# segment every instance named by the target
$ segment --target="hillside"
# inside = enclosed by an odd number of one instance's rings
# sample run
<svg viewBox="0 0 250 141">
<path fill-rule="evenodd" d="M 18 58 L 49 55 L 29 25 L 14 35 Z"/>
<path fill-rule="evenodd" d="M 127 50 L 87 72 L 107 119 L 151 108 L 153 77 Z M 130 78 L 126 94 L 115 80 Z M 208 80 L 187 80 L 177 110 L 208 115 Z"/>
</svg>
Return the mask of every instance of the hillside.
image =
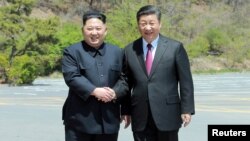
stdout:
<svg viewBox="0 0 250 141">
<path fill-rule="evenodd" d="M 121 0 L 113 1 L 111 2 L 107 0 L 100 1 L 96 0 L 79 0 L 69 1 L 65 0 L 59 3 L 55 1 L 41 0 L 37 5 L 31 15 L 41 18 L 48 17 L 52 15 L 57 15 L 64 21 L 69 22 L 73 22 L 81 26 L 81 16 L 83 12 L 89 9 L 96 9 L 104 11 L 109 17 L 110 13 L 114 13 L 118 10 L 126 12 L 125 8 L 130 8 L 131 12 L 135 15 L 136 11 L 140 5 L 151 3 L 158 5 L 162 9 L 163 15 L 163 34 L 182 41 L 189 52 L 193 71 L 216 71 L 239 70 L 245 71 L 250 70 L 250 54 L 241 56 L 250 50 L 249 46 L 250 42 L 248 41 L 250 33 L 250 14 L 246 11 L 250 9 L 250 4 L 249 0 L 219 0 L 215 1 L 203 0 L 190 1 L 192 0 L 166 1 L 157 0 L 159 1 L 150 0 L 148 1 L 139 0 L 131 2 L 125 2 Z M 212 39 L 215 45 L 207 45 L 201 41 L 200 37 L 207 36 L 203 34 L 207 34 L 208 30 L 215 28 L 220 29 L 209 35 L 219 39 Z M 240 43 L 233 43 L 236 35 L 227 35 L 230 37 L 222 37 L 226 35 L 215 35 L 218 34 L 222 34 L 219 32 L 225 32 L 225 34 L 237 34 L 241 35 L 241 41 L 236 42 L 241 42 L 242 46 L 234 47 Z M 125 16 L 129 16 L 129 18 L 134 18 L 129 15 L 124 14 Z M 118 30 L 116 29 L 111 29 L 112 35 L 114 30 Z M 197 42 L 204 45 L 197 45 Z M 119 34 L 116 36 L 124 36 Z M 126 45 L 125 41 L 122 45 Z M 201 49 L 207 51 L 199 51 Z M 229 38 L 227 39 L 220 39 L 221 38 Z M 127 42 L 134 40 L 130 39 Z M 111 26 L 115 28 L 117 26 Z M 237 30 L 238 34 L 234 30 Z M 216 46 L 216 44 L 221 44 Z M 201 46 L 203 47 L 196 47 Z"/>
<path fill-rule="evenodd" d="M 106 42 L 110 42 L 123 48 L 126 45 L 140 36 L 137 29 L 137 24 L 135 16 L 140 7 L 147 4 L 155 4 L 162 10 L 162 21 L 161 34 L 183 42 L 189 56 L 193 72 L 214 72 L 237 71 L 250 71 L 250 0 L 125 0 L 42 0 L 22 0 L 14 1 L 2 0 L 0 3 L 0 81 L 17 84 L 25 84 L 30 83 L 39 76 L 47 76 L 56 71 L 61 71 L 61 62 L 62 52 L 64 48 L 82 39 L 81 26 L 82 28 L 81 17 L 84 12 L 90 9 L 95 9 L 101 11 L 106 14 L 107 18 L 108 33 L 106 38 Z"/>
</svg>

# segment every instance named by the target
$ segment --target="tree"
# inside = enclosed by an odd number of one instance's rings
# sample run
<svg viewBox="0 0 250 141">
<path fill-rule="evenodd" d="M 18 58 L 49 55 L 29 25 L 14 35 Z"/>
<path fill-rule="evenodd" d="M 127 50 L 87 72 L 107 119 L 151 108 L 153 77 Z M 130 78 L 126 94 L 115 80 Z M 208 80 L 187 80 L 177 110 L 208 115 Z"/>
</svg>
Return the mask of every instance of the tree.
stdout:
<svg viewBox="0 0 250 141">
<path fill-rule="evenodd" d="M 17 84 L 30 83 L 43 71 L 42 66 L 44 60 L 41 60 L 41 55 L 47 55 L 49 50 L 48 49 L 52 44 L 57 42 L 56 38 L 54 38 L 53 34 L 56 30 L 56 28 L 59 23 L 57 18 L 50 19 L 46 20 L 42 20 L 34 18 L 29 17 L 35 2 L 34 0 L 7 0 L 4 6 L 0 8 L 0 40 L 1 44 L 0 51 L 5 54 L 8 54 L 5 58 L 7 61 L 9 63 L 1 68 L 5 68 L 6 81 L 10 83 Z M 19 65 L 15 65 L 20 59 L 24 61 Z M 23 78 L 23 73 L 30 74 Z M 29 61 L 33 60 L 34 62 Z M 26 67 L 29 65 L 30 67 Z M 40 72 L 36 71 L 39 70 Z"/>
<path fill-rule="evenodd" d="M 6 39 L 5 38 L 5 42 L 1 49 L 7 49 L 10 51 L 9 56 L 9 63 L 11 66 L 14 57 L 20 54 L 20 53 L 17 48 L 17 41 L 20 37 L 20 33 L 21 35 L 25 29 L 25 25 L 24 23 L 28 21 L 27 17 L 30 13 L 31 12 L 31 8 L 33 5 L 34 1 L 32 0 L 23 0 L 25 1 L 17 0 L 6 0 L 11 4 L 6 5 L 3 7 L 1 7 L 0 22 L 1 31 L 0 31 Z"/>
</svg>

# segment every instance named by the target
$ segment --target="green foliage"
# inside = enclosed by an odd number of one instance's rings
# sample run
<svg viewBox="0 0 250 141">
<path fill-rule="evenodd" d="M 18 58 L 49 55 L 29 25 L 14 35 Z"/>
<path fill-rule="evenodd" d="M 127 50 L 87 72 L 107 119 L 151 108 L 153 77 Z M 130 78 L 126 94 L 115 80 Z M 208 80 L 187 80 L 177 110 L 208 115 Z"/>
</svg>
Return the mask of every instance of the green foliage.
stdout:
<svg viewBox="0 0 250 141">
<path fill-rule="evenodd" d="M 231 41 L 229 47 L 230 45 L 230 49 L 228 49 L 225 53 L 225 55 L 229 55 L 230 53 L 233 55 L 230 55 L 234 58 L 238 56 L 238 57 L 242 59 L 239 60 L 250 59 L 250 39 L 249 41 L 250 35 L 250 28 L 239 27 L 239 25 L 233 25 L 235 26 L 230 26 L 230 28 L 227 28 L 227 34 L 230 35 Z"/>
<path fill-rule="evenodd" d="M 24 47 L 29 51 L 36 52 L 41 55 L 45 55 L 50 53 L 51 47 L 52 45 L 57 43 L 58 41 L 58 39 L 54 35 L 57 30 L 57 28 L 59 24 L 59 20 L 57 17 L 53 17 L 53 18 L 45 20 L 33 19 L 28 23 L 27 24 L 27 32 L 25 32 L 29 35 L 27 39 L 26 37 L 26 43 Z"/>
<path fill-rule="evenodd" d="M 53 18 L 45 20 L 40 20 L 39 22 L 33 30 L 36 31 L 33 37 L 34 38 L 30 40 L 27 48 L 31 48 L 32 49 L 28 52 L 27 53 L 31 56 L 35 56 L 40 58 L 39 61 L 40 59 L 41 66 L 42 66 L 40 75 L 47 75 L 53 71 L 57 64 L 58 60 L 59 60 L 61 55 L 60 48 L 54 45 L 56 45 L 60 42 L 58 38 L 57 38 L 55 34 L 58 31 L 59 19 L 56 17 Z M 44 26 L 41 28 L 39 28 L 39 26 Z"/>
<path fill-rule="evenodd" d="M 50 58 L 41 56 L 50 55 L 51 47 L 52 45 L 57 43 L 58 41 L 54 36 L 55 33 L 59 24 L 59 17 L 54 17 L 50 19 L 42 20 L 34 18 L 28 17 L 32 9 L 34 1 L 30 0 L 26 0 L 22 1 L 9 1 L 10 3 L 6 6 L 0 8 L 1 13 L 0 16 L 0 21 L 1 31 L 0 40 L 5 42 L 0 42 L 1 46 L 0 50 L 4 52 L 9 57 L 1 58 L 8 62 L 8 70 L 6 74 L 9 82 L 19 84 L 32 82 L 37 76 L 37 74 L 41 74 L 41 72 L 46 72 L 45 70 L 52 67 L 53 63 L 48 63 Z M 38 61 L 30 62 L 27 59 L 34 60 L 34 58 L 42 58 Z M 17 58 L 24 62 L 22 65 Z M 19 65 L 14 65 L 17 61 Z M 22 68 L 27 68 L 23 70 L 21 70 Z M 39 66 L 39 69 L 36 68 Z M 16 72 L 20 71 L 20 73 Z"/>
<path fill-rule="evenodd" d="M 21 23 L 26 22 L 24 21 L 28 19 L 24 16 L 28 16 L 30 13 L 34 3 L 34 0 L 8 0 L 9 4 L 0 8 L 0 22 L 1 32 L 5 33 L 5 35 L 10 36 L 8 37 L 14 36 L 14 39 L 16 35 L 23 31 L 23 24 Z"/>
<path fill-rule="evenodd" d="M 6 79 L 6 70 L 8 70 L 8 61 L 7 60 L 8 56 L 5 55 L 7 54 L 1 53 L 0 54 L 0 81 L 6 81 L 7 77 Z"/>
<path fill-rule="evenodd" d="M 190 58 L 194 58 L 202 56 L 206 56 L 209 49 L 209 42 L 206 38 L 202 36 L 198 36 L 198 37 L 194 39 L 191 43 L 187 45 L 187 51 L 190 57 Z"/>
<path fill-rule="evenodd" d="M 211 52 L 212 51 L 224 52 L 223 47 L 229 44 L 230 40 L 227 34 L 223 31 L 218 28 L 212 28 L 208 30 L 206 34 L 206 37 L 209 42 L 209 46 Z"/>
<path fill-rule="evenodd" d="M 83 40 L 82 31 L 81 26 L 76 24 L 70 23 L 64 23 L 60 26 L 59 26 L 58 30 L 55 34 L 55 38 L 59 39 L 58 40 L 58 43 L 53 45 L 50 51 L 51 51 L 51 53 L 60 55 L 61 53 L 62 55 L 62 50 L 66 47 L 67 47 L 72 44 L 80 41 Z"/>
<path fill-rule="evenodd" d="M 82 40 L 83 40 L 82 32 L 81 30 L 81 26 L 77 24 L 66 22 L 67 23 L 62 23 L 54 34 L 54 38 L 56 38 L 58 42 L 54 44 L 51 45 L 48 51 L 49 52 L 48 55 L 43 58 L 44 60 L 45 70 L 43 74 L 44 75 L 48 75 L 54 71 L 61 71 L 61 60 L 63 49 L 73 44 Z"/>
<path fill-rule="evenodd" d="M 40 71 L 39 75 L 42 76 L 46 76 L 53 72 L 57 67 L 60 62 L 59 61 L 61 57 L 61 55 L 59 54 L 46 54 L 48 55 L 37 56 L 38 60 L 38 62 L 36 63 L 40 64 L 39 67 L 40 67 Z"/>
<path fill-rule="evenodd" d="M 107 42 L 110 42 L 119 46 L 122 47 L 126 46 L 129 43 L 139 37 L 139 34 L 137 28 L 136 15 L 135 17 L 136 13 L 135 11 L 139 8 L 126 1 L 125 3 L 124 1 L 124 6 L 119 8 L 115 9 L 107 14 L 107 19 L 108 19 L 107 23 L 108 27 L 108 34 L 106 38 Z"/>
<path fill-rule="evenodd" d="M 31 84 L 39 74 L 39 64 L 37 64 L 37 62 L 36 58 L 32 58 L 26 55 L 22 55 L 24 56 L 16 57 L 13 61 L 13 66 L 15 66 L 16 67 L 11 67 L 7 72 L 8 80 L 9 78 L 9 83 L 13 84 L 14 85 L 27 84 Z"/>
<path fill-rule="evenodd" d="M 3 68 L 7 68 L 8 66 L 8 60 L 7 62 L 8 56 L 6 54 L 2 53 L 0 53 L 0 69 Z"/>
<path fill-rule="evenodd" d="M 187 49 L 188 54 L 192 59 L 207 58 L 211 57 L 226 60 L 220 63 L 229 70 L 238 69 L 237 66 L 244 63 L 248 59 L 250 59 L 250 24 L 249 11 L 250 3 L 247 1 L 240 1 L 228 2 L 220 0 L 176 0 L 172 1 L 158 0 L 137 0 L 113 1 L 103 1 L 100 3 L 93 1 L 92 8 L 102 9 L 107 16 L 108 33 L 105 40 L 118 46 L 123 47 L 140 36 L 137 28 L 136 13 L 141 6 L 151 3 L 153 3 L 160 7 L 162 14 L 162 21 L 161 34 L 182 41 Z M 9 82 L 19 84 L 30 83 L 38 76 L 50 75 L 54 71 L 60 71 L 62 53 L 63 49 L 76 42 L 82 40 L 81 23 L 77 24 L 73 20 L 82 16 L 80 14 L 92 6 L 89 1 L 79 1 L 71 2 L 64 0 L 49 1 L 41 0 L 36 5 L 36 0 L 8 0 L 3 2 L 4 6 L 0 6 L 0 68 L 6 72 L 5 76 L 0 76 L 0 78 L 7 78 Z M 46 8 L 61 16 L 49 18 L 43 20 L 30 17 L 33 8 L 40 4 L 49 6 Z M 218 52 L 222 55 L 216 57 L 210 56 L 212 52 Z M 44 7 L 39 8 L 44 10 Z"/>
<path fill-rule="evenodd" d="M 246 35 L 248 34 L 248 32 L 242 31 L 240 29 L 237 31 L 233 32 L 232 39 L 234 41 L 230 42 L 230 43 L 227 49 L 223 55 L 223 57 L 227 58 L 228 60 L 228 66 L 234 67 L 233 66 L 237 63 L 243 63 L 245 59 L 249 59 L 250 45 L 249 47 L 250 42 L 244 37 L 250 36 L 250 35 Z M 245 36 L 242 36 L 243 35 Z"/>
</svg>

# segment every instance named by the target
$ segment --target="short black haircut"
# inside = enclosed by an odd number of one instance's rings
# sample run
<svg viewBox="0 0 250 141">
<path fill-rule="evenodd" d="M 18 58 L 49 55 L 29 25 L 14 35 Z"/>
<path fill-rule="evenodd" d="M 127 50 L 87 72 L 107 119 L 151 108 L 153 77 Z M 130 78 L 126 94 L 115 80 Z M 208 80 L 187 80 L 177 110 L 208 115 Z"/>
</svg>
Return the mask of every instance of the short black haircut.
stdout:
<svg viewBox="0 0 250 141">
<path fill-rule="evenodd" d="M 161 12 L 159 8 L 153 5 L 148 5 L 141 7 L 137 13 L 136 18 L 137 18 L 137 22 L 139 22 L 141 16 L 146 15 L 155 14 L 156 15 L 158 20 L 161 21 Z"/>
<path fill-rule="evenodd" d="M 84 14 L 82 19 L 83 21 L 83 25 L 85 25 L 87 20 L 93 18 L 97 18 L 101 20 L 105 25 L 106 21 L 106 16 L 102 13 L 99 11 L 93 10 L 89 10 L 91 11 L 88 11 Z"/>
</svg>

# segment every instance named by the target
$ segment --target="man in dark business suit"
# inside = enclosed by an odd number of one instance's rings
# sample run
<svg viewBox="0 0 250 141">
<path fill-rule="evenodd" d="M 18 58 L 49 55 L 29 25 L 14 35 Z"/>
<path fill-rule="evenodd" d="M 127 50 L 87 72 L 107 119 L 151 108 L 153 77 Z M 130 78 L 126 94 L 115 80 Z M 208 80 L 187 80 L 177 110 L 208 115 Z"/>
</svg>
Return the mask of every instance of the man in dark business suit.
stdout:
<svg viewBox="0 0 250 141">
<path fill-rule="evenodd" d="M 195 113 L 194 104 L 193 83 L 188 56 L 181 42 L 168 38 L 160 34 L 161 22 L 161 12 L 156 6 L 148 5 L 141 8 L 137 13 L 137 20 L 139 31 L 142 37 L 136 40 L 125 47 L 125 55 L 126 73 L 128 77 L 128 82 L 131 91 L 131 95 L 129 100 L 131 103 L 131 112 L 133 136 L 135 141 L 178 141 L 178 133 L 179 129 L 182 125 L 187 126 L 191 120 L 191 115 Z"/>
<path fill-rule="evenodd" d="M 130 123 L 120 114 L 126 114 L 125 110 L 120 111 L 120 106 L 124 106 L 120 102 L 122 97 L 127 93 L 128 88 L 122 79 L 118 81 L 119 78 L 124 78 L 121 72 L 123 64 L 123 52 L 119 47 L 103 42 L 107 32 L 106 23 L 106 16 L 99 12 L 95 11 L 89 11 L 84 14 L 83 19 L 83 30 L 84 40 L 72 45 L 64 50 L 62 62 L 62 70 L 65 81 L 69 88 L 68 96 L 63 107 L 63 117 L 65 128 L 65 141 L 117 141 L 120 122 L 121 118 L 125 120 L 125 128 Z"/>
</svg>

